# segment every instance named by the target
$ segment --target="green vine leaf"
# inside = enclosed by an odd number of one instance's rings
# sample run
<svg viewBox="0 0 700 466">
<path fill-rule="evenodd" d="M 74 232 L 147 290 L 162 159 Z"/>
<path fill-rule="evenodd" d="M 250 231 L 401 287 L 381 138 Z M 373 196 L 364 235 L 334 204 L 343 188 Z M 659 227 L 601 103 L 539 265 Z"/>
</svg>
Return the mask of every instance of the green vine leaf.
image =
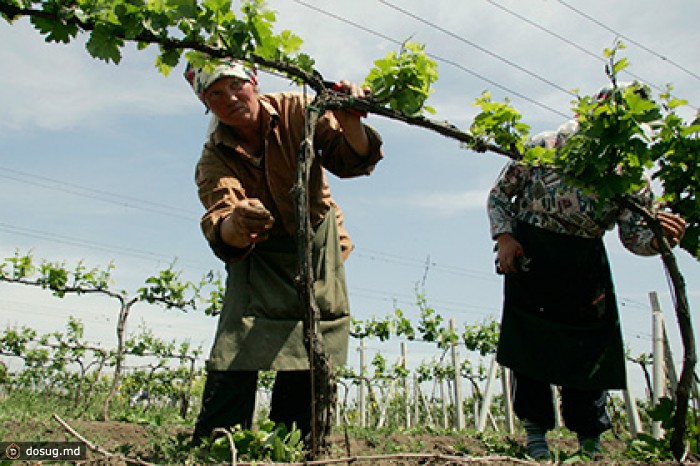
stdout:
<svg viewBox="0 0 700 466">
<path fill-rule="evenodd" d="M 412 42 L 404 42 L 398 54 L 392 51 L 382 59 L 374 61 L 375 67 L 369 72 L 364 84 L 371 89 L 374 101 L 381 105 L 387 105 L 393 110 L 407 116 L 417 116 L 424 112 L 434 113 L 434 109 L 424 104 L 433 91 L 431 86 L 437 79 L 437 63 L 429 58 L 424 50 L 424 45 Z"/>
<path fill-rule="evenodd" d="M 77 26 L 71 24 L 67 24 L 40 17 L 32 17 L 31 22 L 40 33 L 46 35 L 46 42 L 53 42 L 68 43 L 76 37 L 78 30 Z"/>
<path fill-rule="evenodd" d="M 86 48 L 92 57 L 108 62 L 112 62 L 118 64 L 121 60 L 122 55 L 120 49 L 124 46 L 124 41 L 115 36 L 111 28 L 103 24 L 98 24 L 92 32 L 89 39 L 86 44 Z"/>
<path fill-rule="evenodd" d="M 480 97 L 476 99 L 474 105 L 481 108 L 481 112 L 476 115 L 470 127 L 470 133 L 481 143 L 491 143 L 510 150 L 516 153 L 523 153 L 528 136 L 530 127 L 521 121 L 522 117 L 520 113 L 511 106 L 508 99 L 503 102 L 493 102 L 491 92 L 484 91 Z"/>
<path fill-rule="evenodd" d="M 181 51 L 179 50 L 172 49 L 163 51 L 160 55 L 156 57 L 156 66 L 161 73 L 167 77 L 172 70 L 179 62 L 181 55 Z"/>
</svg>

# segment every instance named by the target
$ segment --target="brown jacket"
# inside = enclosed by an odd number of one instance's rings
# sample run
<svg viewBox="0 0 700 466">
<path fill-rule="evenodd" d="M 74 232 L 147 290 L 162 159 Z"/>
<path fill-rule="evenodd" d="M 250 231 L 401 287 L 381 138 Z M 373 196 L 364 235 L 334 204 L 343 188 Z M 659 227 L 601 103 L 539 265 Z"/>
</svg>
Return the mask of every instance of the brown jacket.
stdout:
<svg viewBox="0 0 700 466">
<path fill-rule="evenodd" d="M 233 130 L 223 124 L 219 124 L 204 147 L 195 175 L 200 199 L 207 211 L 200 221 L 203 232 L 215 254 L 226 263 L 239 260 L 252 248 L 238 249 L 224 244 L 219 234 L 220 222 L 231 213 L 237 203 L 246 198 L 259 198 L 276 219 L 270 236 L 292 235 L 296 230 L 293 200 L 290 191 L 296 179 L 296 164 L 304 131 L 305 102 L 302 93 L 287 92 L 260 95 L 261 113 L 265 135 L 265 150 L 262 159 L 258 161 L 251 158 L 240 145 Z M 342 251 L 347 253 L 353 246 L 343 224 L 342 214 L 332 199 L 324 168 L 339 177 L 346 178 L 369 174 L 382 157 L 381 139 L 378 133 L 369 126 L 365 126 L 370 143 L 370 154 L 365 157 L 358 156 L 345 140 L 337 121 L 329 111 L 319 120 L 313 144 L 318 154 L 311 169 L 308 192 L 312 225 L 319 225 L 331 207 L 335 207 Z"/>
</svg>

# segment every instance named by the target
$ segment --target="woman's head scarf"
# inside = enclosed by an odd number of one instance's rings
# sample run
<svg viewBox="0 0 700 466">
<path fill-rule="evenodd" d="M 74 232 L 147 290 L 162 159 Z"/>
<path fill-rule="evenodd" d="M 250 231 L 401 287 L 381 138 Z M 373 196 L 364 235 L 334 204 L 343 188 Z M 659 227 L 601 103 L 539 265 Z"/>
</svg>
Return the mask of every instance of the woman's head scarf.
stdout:
<svg viewBox="0 0 700 466">
<path fill-rule="evenodd" d="M 637 80 L 629 82 L 619 82 L 616 86 L 608 85 L 602 87 L 594 94 L 593 99 L 594 102 L 599 102 L 612 96 L 616 92 L 621 92 L 628 88 L 634 88 L 636 93 L 637 93 L 644 98 L 649 98 L 651 95 L 651 91 L 649 87 L 646 83 Z"/>
<path fill-rule="evenodd" d="M 246 81 L 250 81 L 253 85 L 257 85 L 257 77 L 255 69 L 245 65 L 238 60 L 230 59 L 224 59 L 221 63 L 216 66 L 213 71 L 209 72 L 196 68 L 189 63 L 188 64 L 184 74 L 185 79 L 189 82 L 198 98 L 204 103 L 204 93 L 210 86 L 220 79 L 226 77 L 235 77 Z"/>
</svg>

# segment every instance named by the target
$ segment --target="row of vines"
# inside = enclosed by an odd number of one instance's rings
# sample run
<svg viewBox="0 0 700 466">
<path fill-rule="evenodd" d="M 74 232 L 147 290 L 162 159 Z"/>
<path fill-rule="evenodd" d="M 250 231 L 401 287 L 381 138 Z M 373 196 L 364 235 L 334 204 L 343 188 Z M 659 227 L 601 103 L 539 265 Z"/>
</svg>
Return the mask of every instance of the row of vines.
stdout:
<svg viewBox="0 0 700 466">
<path fill-rule="evenodd" d="M 112 266 L 102 269 L 87 269 L 82 263 L 70 269 L 64 264 L 46 262 L 36 263 L 30 254 L 17 253 L 0 264 L 0 281 L 43 288 L 60 299 L 68 294 L 99 293 L 116 302 L 118 348 L 110 348 L 86 340 L 84 324 L 71 316 L 64 330 L 41 335 L 30 327 L 7 327 L 0 335 L 0 382 L 4 392 L 23 389 L 68 397 L 77 414 L 96 401 L 103 404 L 103 419 L 110 419 L 110 403 L 115 398 L 130 402 L 133 417 L 155 404 L 175 406 L 183 420 L 196 414 L 203 383 L 203 350 L 187 342 L 165 341 L 144 325 L 131 335 L 125 335 L 126 322 L 132 307 L 139 302 L 156 305 L 182 312 L 193 310 L 215 316 L 218 312 L 223 293 L 220 280 L 211 274 L 196 284 L 182 281 L 180 274 L 170 267 L 145 280 L 144 286 L 131 295 L 124 291 L 115 291 L 111 281 Z M 405 311 L 396 308 L 385 317 L 353 322 L 351 334 L 361 353 L 360 368 L 339 367 L 337 375 L 341 395 L 336 412 L 336 424 L 404 429 L 419 425 L 437 429 L 489 428 L 512 432 L 513 422 L 503 388 L 485 408 L 484 387 L 489 378 L 489 368 L 499 335 L 498 323 L 492 320 L 458 327 L 454 321 L 448 322 L 428 304 L 427 298 L 416 289 L 418 321 L 413 323 Z M 430 346 L 435 357 L 419 364 L 408 364 L 407 342 Z M 379 346 L 400 345 L 399 357 L 392 361 L 386 355 L 389 351 L 377 351 L 367 358 L 366 342 Z M 613 399 L 611 406 L 619 422 L 619 430 L 627 430 L 628 421 L 619 399 Z M 641 368 L 647 381 L 650 355 L 642 354 L 628 359 Z M 260 395 L 269 394 L 273 378 L 270 372 L 260 378 Z M 460 397 L 460 385 L 465 382 L 469 396 Z M 652 387 L 647 384 L 646 393 L 650 400 Z M 641 401 L 641 405 L 648 408 L 651 401 Z M 651 419 L 645 414 L 647 430 Z"/>
<path fill-rule="evenodd" d="M 179 398 L 184 416 L 195 381 L 202 374 L 203 352 L 201 347 L 193 348 L 189 342 L 164 341 L 143 324 L 136 334 L 126 335 L 126 325 L 136 303 L 156 305 L 179 312 L 197 311 L 215 317 L 220 309 L 224 291 L 219 277 L 209 274 L 198 283 L 183 281 L 180 273 L 171 266 L 144 280 L 144 286 L 132 293 L 117 290 L 112 281 L 113 266 L 88 269 L 82 262 L 71 268 L 64 263 L 44 261 L 37 263 L 32 255 L 16 253 L 0 264 L 0 281 L 45 289 L 59 299 L 69 295 L 99 294 L 111 302 L 117 317 L 115 332 L 118 347 L 110 348 L 86 340 L 84 323 L 70 316 L 64 330 L 41 335 L 29 326 L 6 328 L 0 336 L 0 355 L 7 359 L 2 381 L 29 387 L 74 394 L 76 407 L 88 401 L 98 392 L 110 392 L 114 386 L 121 397 L 142 393 Z M 417 293 L 420 318 L 416 326 L 397 308 L 389 317 L 353 322 L 351 336 L 360 341 L 374 339 L 383 342 L 396 339 L 424 342 L 435 346 L 443 355 L 460 342 L 467 350 L 484 356 L 494 351 L 498 335 L 498 325 L 493 321 L 472 325 L 465 324 L 461 332 L 446 323 L 421 294 Z M 391 367 L 381 353 L 377 353 L 371 363 L 373 375 L 355 372 L 349 368 L 340 368 L 338 374 L 346 383 L 357 385 L 373 380 L 392 379 L 408 375 L 405 362 Z M 415 369 L 420 381 L 454 379 L 454 370 L 437 361 L 423 364 Z M 473 368 L 468 358 L 462 365 L 462 375 L 473 381 L 483 378 L 483 368 Z M 7 368 L 22 367 L 11 379 Z M 105 401 L 105 419 L 109 418 L 109 395 Z M 261 378 L 264 389 L 266 378 Z"/>
</svg>

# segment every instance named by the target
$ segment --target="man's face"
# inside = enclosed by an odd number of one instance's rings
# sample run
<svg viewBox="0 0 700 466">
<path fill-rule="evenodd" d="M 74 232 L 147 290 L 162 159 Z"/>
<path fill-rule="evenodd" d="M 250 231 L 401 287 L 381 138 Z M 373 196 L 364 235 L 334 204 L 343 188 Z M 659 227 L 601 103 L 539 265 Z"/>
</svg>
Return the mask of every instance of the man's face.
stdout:
<svg viewBox="0 0 700 466">
<path fill-rule="evenodd" d="M 256 87 L 249 81 L 234 77 L 225 77 L 218 80 L 207 89 L 204 94 L 204 99 L 207 105 L 220 121 L 227 125 L 234 127 L 247 126 L 253 124 L 257 124 L 259 113 L 259 105 Z"/>
</svg>

